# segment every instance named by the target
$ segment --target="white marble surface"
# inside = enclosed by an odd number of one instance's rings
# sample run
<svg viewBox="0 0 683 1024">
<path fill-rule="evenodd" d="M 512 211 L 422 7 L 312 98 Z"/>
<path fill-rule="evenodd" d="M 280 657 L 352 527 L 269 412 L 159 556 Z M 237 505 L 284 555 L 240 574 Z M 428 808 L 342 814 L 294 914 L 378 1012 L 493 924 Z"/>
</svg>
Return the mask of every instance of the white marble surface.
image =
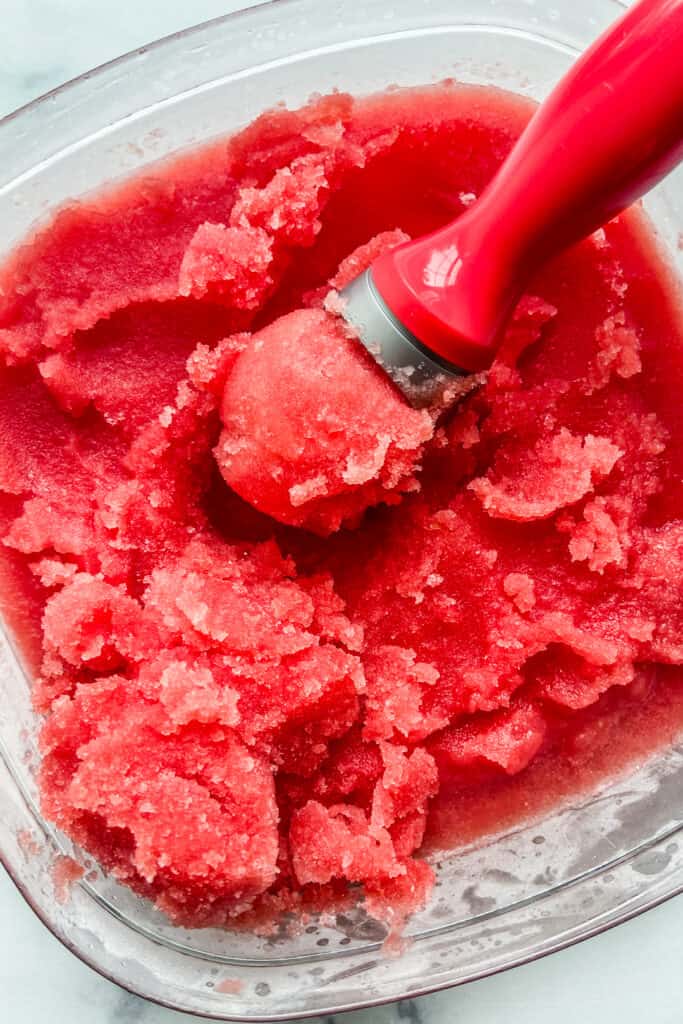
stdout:
<svg viewBox="0 0 683 1024">
<path fill-rule="evenodd" d="M 680 1024 L 683 1019 L 683 898 L 676 899 L 633 922 L 545 960 L 454 991 L 346 1017 L 345 1024 L 397 1024 L 402 1020 L 428 1024 L 537 1024 L 551 1017 L 554 1024 L 606 1021 L 610 1024 Z M 0 116 L 94 65 L 189 24 L 247 5 L 216 0 L 87 0 L 0 0 Z M 4 1024 L 169 1024 L 195 1019 L 142 1002 L 100 978 L 59 945 L 25 905 L 6 875 L 0 871 L 0 1021 Z"/>
</svg>

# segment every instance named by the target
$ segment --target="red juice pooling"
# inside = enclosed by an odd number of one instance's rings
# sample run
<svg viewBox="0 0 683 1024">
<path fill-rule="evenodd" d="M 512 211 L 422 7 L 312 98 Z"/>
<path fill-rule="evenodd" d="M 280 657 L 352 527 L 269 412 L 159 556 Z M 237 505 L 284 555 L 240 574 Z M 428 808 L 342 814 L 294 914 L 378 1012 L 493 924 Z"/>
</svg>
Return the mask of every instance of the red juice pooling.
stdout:
<svg viewBox="0 0 683 1024">
<path fill-rule="evenodd" d="M 363 349 L 321 311 L 343 284 L 386 249 L 447 222 L 480 194 L 532 113 L 527 101 L 499 91 L 448 84 L 358 99 L 334 94 L 295 112 L 270 112 L 241 133 L 64 210 L 12 255 L 0 272 L 0 500 L 3 610 L 35 672 L 34 703 L 42 715 L 42 811 L 119 878 L 181 923 L 222 924 L 358 898 L 359 882 L 372 909 L 408 912 L 427 898 L 433 876 L 419 849 L 468 842 L 565 796 L 672 740 L 683 725 L 683 528 L 681 498 L 683 348 L 671 281 L 639 212 L 630 211 L 544 268 L 520 303 L 486 383 L 449 412 L 410 410 Z"/>
</svg>

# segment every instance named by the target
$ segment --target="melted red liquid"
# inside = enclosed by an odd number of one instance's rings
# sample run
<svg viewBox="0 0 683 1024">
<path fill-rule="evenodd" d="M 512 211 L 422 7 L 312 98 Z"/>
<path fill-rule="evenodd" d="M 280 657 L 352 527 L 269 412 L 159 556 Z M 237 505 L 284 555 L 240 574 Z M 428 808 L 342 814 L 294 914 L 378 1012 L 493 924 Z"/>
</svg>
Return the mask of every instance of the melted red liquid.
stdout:
<svg viewBox="0 0 683 1024">
<path fill-rule="evenodd" d="M 43 715 L 43 811 L 111 870 L 178 920 L 198 924 L 342 899 L 358 881 L 371 901 L 410 910 L 426 897 L 432 872 L 416 854 L 423 842 L 458 845 L 538 811 L 673 740 L 683 724 L 682 586 L 683 348 L 673 285 L 642 217 L 634 210 L 544 268 L 523 298 L 486 384 L 444 417 L 413 420 L 364 353 L 340 336 L 340 359 L 316 334 L 322 297 L 386 246 L 444 224 L 480 193 L 531 114 L 526 101 L 497 91 L 449 85 L 358 100 L 334 95 L 295 113 L 269 113 L 234 139 L 207 148 L 67 210 L 16 252 L 0 271 L 0 500 L 4 611 L 36 676 L 33 699 Z M 287 361 L 286 338 L 275 318 L 305 307 L 295 360 Z M 323 440 L 326 474 L 346 459 L 342 485 L 320 490 Z M 245 438 L 251 446 L 238 465 L 240 497 L 226 485 Z M 297 435 L 285 436 L 294 415 L 307 431 L 306 457 Z M 327 367 L 315 388 L 307 388 L 306 365 Z M 287 484 L 265 501 L 274 466 Z"/>
</svg>

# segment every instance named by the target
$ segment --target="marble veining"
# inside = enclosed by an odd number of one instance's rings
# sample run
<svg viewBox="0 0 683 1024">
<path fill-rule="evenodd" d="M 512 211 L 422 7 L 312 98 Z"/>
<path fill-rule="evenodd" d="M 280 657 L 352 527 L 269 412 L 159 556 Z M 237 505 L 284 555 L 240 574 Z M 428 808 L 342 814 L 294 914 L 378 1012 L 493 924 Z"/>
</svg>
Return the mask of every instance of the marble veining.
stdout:
<svg viewBox="0 0 683 1024">
<path fill-rule="evenodd" d="M 639 1024 L 646 1019 L 655 1024 L 679 1024 L 683 1018 L 683 899 L 679 898 L 607 934 L 545 960 L 463 988 L 339 1017 L 320 1017 L 320 1024 L 510 1024 L 573 1023 Z M 250 0 L 193 0 L 192 4 L 175 0 L 0 0 L 0 117 L 93 66 L 187 25 L 251 5 Z M 104 980 L 64 949 L 31 913 L 5 873 L 0 870 L 0 1019 L 3 1024 L 178 1024 L 198 1019 L 150 1004 Z"/>
<path fill-rule="evenodd" d="M 109 1018 L 110 1024 L 138 1024 L 146 1018 L 148 1005 L 145 1001 L 134 995 L 123 991 L 114 1005 Z"/>
</svg>

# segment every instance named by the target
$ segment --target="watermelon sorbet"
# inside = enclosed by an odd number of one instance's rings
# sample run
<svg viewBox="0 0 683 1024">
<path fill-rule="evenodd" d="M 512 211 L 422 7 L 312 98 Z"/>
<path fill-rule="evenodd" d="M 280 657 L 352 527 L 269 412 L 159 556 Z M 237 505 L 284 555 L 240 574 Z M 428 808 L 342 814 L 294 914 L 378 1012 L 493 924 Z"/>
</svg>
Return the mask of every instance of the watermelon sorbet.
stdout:
<svg viewBox="0 0 683 1024">
<path fill-rule="evenodd" d="M 521 820 L 672 740 L 683 723 L 683 343 L 673 284 L 642 213 L 631 210 L 541 270 L 517 309 L 483 386 L 452 407 L 412 410 L 332 310 L 339 290 L 384 250 L 445 223 L 475 201 L 530 117 L 532 106 L 513 94 L 450 83 L 358 99 L 339 94 L 316 99 L 300 111 L 275 110 L 239 133 L 63 209 L 15 250 L 0 269 L 0 520 L 3 610 L 34 681 L 33 700 L 42 717 L 42 812 L 120 880 L 184 925 L 243 924 L 362 899 L 375 914 L 401 920 L 427 898 L 434 877 L 424 851 L 455 847 Z"/>
</svg>

